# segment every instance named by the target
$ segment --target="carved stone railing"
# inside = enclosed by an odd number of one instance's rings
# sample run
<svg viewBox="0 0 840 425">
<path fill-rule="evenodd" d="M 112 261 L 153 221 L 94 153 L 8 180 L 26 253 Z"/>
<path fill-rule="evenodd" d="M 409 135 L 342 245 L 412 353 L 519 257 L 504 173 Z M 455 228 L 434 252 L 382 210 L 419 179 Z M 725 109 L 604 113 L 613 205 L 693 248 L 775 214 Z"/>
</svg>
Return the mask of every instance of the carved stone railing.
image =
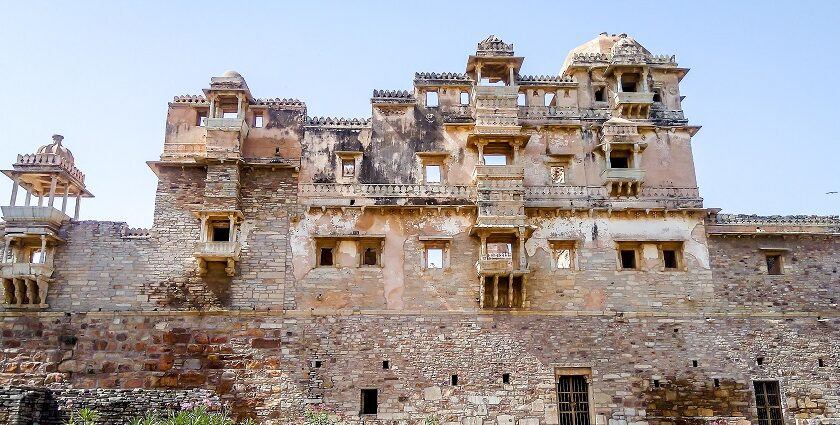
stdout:
<svg viewBox="0 0 840 425">
<path fill-rule="evenodd" d="M 601 176 L 607 181 L 622 181 L 639 182 L 643 180 L 646 171 L 642 169 L 626 168 L 609 168 L 602 171 Z"/>
<path fill-rule="evenodd" d="M 66 171 L 79 182 L 84 183 L 85 176 L 79 169 L 75 167 L 74 163 L 64 156 L 56 154 L 24 154 L 17 156 L 17 160 L 14 166 L 19 167 L 55 166 L 56 166 Z"/>
<path fill-rule="evenodd" d="M 304 197 L 339 197 L 404 198 L 442 198 L 475 199 L 475 187 L 467 185 L 445 185 L 423 184 L 338 184 L 300 183 L 299 188 L 299 196 Z"/>
<path fill-rule="evenodd" d="M 610 197 L 607 188 L 602 186 L 531 186 L 525 187 L 524 195 L 526 207 L 544 207 L 585 208 L 594 206 L 605 207 L 674 208 L 702 208 L 703 201 L 697 188 L 672 187 L 668 188 L 642 187 L 636 196 L 618 199 Z"/>
<path fill-rule="evenodd" d="M 473 177 L 481 179 L 484 178 L 496 178 L 519 179 L 524 178 L 524 167 L 517 165 L 491 166 L 493 165 L 476 165 L 474 170 Z"/>
<path fill-rule="evenodd" d="M 830 226 L 835 226 L 840 225 L 840 216 L 793 215 L 786 215 L 766 216 L 739 214 L 716 214 L 714 217 L 714 224 L 730 224 L 735 225 L 746 224 L 769 225 Z"/>
<path fill-rule="evenodd" d="M 519 107 L 518 115 L 520 119 L 565 119 L 580 118 L 580 112 L 578 108 L 568 107 L 542 106 L 528 106 L 526 107 Z"/>
<path fill-rule="evenodd" d="M 479 274 L 510 274 L 513 270 L 513 264 L 512 259 L 510 256 L 506 258 L 491 258 L 487 256 L 480 259 L 476 262 L 476 269 Z"/>
<path fill-rule="evenodd" d="M 477 109 L 513 109 L 518 107 L 515 96 L 510 98 L 480 98 L 476 99 L 475 104 Z"/>
<path fill-rule="evenodd" d="M 167 143 L 164 145 L 164 149 L 162 157 L 166 158 L 167 157 L 196 156 L 202 156 L 206 155 L 206 143 L 201 142 L 199 143 Z"/>
<path fill-rule="evenodd" d="M 41 263 L 5 263 L 0 266 L 0 278 L 5 278 L 7 279 L 23 277 L 37 277 L 42 276 L 47 278 L 51 277 L 54 271 L 53 267 L 47 264 Z"/>
<path fill-rule="evenodd" d="M 206 125 L 206 130 L 236 131 L 240 132 L 242 140 L 246 137 L 250 129 L 250 127 L 245 119 L 241 118 L 207 118 Z"/>
<path fill-rule="evenodd" d="M 687 121 L 682 110 L 669 110 L 657 108 L 651 108 L 650 113 L 650 119 L 658 121 L 668 121 L 683 122 Z"/>
<path fill-rule="evenodd" d="M 62 222 L 69 220 L 69 217 L 56 208 L 48 206 L 1 206 L 4 221 L 9 222 L 25 222 L 35 224 L 40 223 L 52 225 L 56 226 L 60 226 Z"/>
<path fill-rule="evenodd" d="M 623 104 L 653 104 L 653 99 L 654 93 L 650 92 L 617 92 L 614 96 L 615 103 L 618 105 Z"/>
<path fill-rule="evenodd" d="M 195 252 L 195 256 L 208 260 L 222 260 L 230 258 L 238 259 L 240 251 L 240 246 L 239 242 L 221 241 L 196 242 Z"/>
<path fill-rule="evenodd" d="M 519 92 L 518 86 L 475 86 L 475 93 L 476 97 L 482 96 L 493 97 L 517 97 Z"/>
</svg>

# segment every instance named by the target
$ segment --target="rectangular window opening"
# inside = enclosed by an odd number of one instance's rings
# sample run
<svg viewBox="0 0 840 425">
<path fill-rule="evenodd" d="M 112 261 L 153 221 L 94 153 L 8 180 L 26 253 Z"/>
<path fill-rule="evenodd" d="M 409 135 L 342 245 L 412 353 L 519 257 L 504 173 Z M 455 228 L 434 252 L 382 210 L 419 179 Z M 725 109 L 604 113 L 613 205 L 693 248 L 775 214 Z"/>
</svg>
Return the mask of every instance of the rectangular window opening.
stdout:
<svg viewBox="0 0 840 425">
<path fill-rule="evenodd" d="M 819 358 L 818 361 L 818 367 L 825 367 L 825 363 L 823 358 Z"/>
<path fill-rule="evenodd" d="M 425 183 L 436 184 L 441 183 L 441 165 L 425 165 Z"/>
<path fill-rule="evenodd" d="M 660 381 L 655 379 L 653 381 L 653 386 L 656 388 L 660 388 L 661 384 L 660 386 Z"/>
<path fill-rule="evenodd" d="M 31 252 L 30 259 L 30 263 L 36 263 L 40 264 L 45 263 L 46 257 L 45 252 L 40 249 L 36 249 Z"/>
<path fill-rule="evenodd" d="M 594 100 L 597 102 L 606 102 L 605 87 L 596 87 L 594 90 Z"/>
<path fill-rule="evenodd" d="M 526 94 L 524 93 L 519 93 L 517 97 L 517 106 L 526 106 Z"/>
<path fill-rule="evenodd" d="M 443 248 L 426 248 L 426 269 L 443 269 Z"/>
<path fill-rule="evenodd" d="M 366 415 L 376 415 L 378 408 L 378 389 L 361 389 L 361 414 Z"/>
<path fill-rule="evenodd" d="M 557 386 L 558 398 L 559 423 L 562 425 L 590 425 L 589 399 L 589 391 L 586 376 L 576 375 L 565 375 L 559 377 Z"/>
<path fill-rule="evenodd" d="M 460 104 L 463 105 L 469 105 L 470 101 L 470 94 L 467 92 L 461 92 L 460 95 Z"/>
<path fill-rule="evenodd" d="M 760 366 L 764 364 L 764 357 L 756 357 L 756 364 Z"/>
<path fill-rule="evenodd" d="M 629 163 L 629 158 L 626 153 L 620 152 L 611 152 L 610 157 L 610 168 L 619 168 L 624 169 L 629 168 L 630 164 Z"/>
<path fill-rule="evenodd" d="M 263 126 L 263 116 L 261 115 L 255 115 L 254 120 L 254 127 L 257 128 L 262 128 Z"/>
<path fill-rule="evenodd" d="M 635 270 L 637 266 L 636 261 L 636 251 L 631 249 L 622 249 L 620 252 L 621 268 L 625 270 Z"/>
<path fill-rule="evenodd" d="M 367 247 L 364 251 L 363 256 L 363 265 L 370 266 L 377 266 L 379 262 L 378 260 L 379 258 L 378 252 L 375 248 L 371 247 Z"/>
<path fill-rule="evenodd" d="M 509 384 L 510 382 L 510 374 L 508 373 L 504 373 L 502 376 L 502 382 L 505 384 Z"/>
<path fill-rule="evenodd" d="M 319 262 L 319 266 L 330 266 L 334 265 L 333 252 L 332 248 L 323 247 L 320 249 Z"/>
<path fill-rule="evenodd" d="M 236 111 L 224 111 L 223 114 L 223 118 L 238 118 L 238 112 Z"/>
<path fill-rule="evenodd" d="M 215 227 L 215 225 L 212 229 L 212 241 L 217 242 L 228 242 L 230 239 L 230 227 Z"/>
<path fill-rule="evenodd" d="M 342 177 L 355 177 L 355 159 L 342 159 Z"/>
<path fill-rule="evenodd" d="M 557 252 L 557 269 L 571 269 L 572 265 L 572 260 L 571 249 L 565 248 L 567 249 L 559 249 Z"/>
<path fill-rule="evenodd" d="M 664 267 L 667 269 L 678 269 L 678 263 L 677 254 L 676 250 L 666 249 L 668 250 L 663 250 L 663 255 Z"/>
<path fill-rule="evenodd" d="M 544 106 L 551 106 L 554 101 L 555 97 L 555 93 L 546 93 L 544 96 Z"/>
<path fill-rule="evenodd" d="M 662 94 L 661 96 L 662 90 L 660 89 L 655 89 L 654 92 L 653 98 L 653 102 L 657 103 L 661 103 L 662 101 Z"/>
<path fill-rule="evenodd" d="M 783 425 L 784 423 L 782 412 L 780 391 L 778 381 L 754 381 L 754 386 L 759 425 Z"/>
<path fill-rule="evenodd" d="M 207 123 L 207 111 L 199 111 L 197 115 L 197 126 L 201 127 L 205 127 Z"/>
<path fill-rule="evenodd" d="M 698 367 L 698 362 L 697 360 L 693 360 L 692 363 L 692 367 Z"/>
<path fill-rule="evenodd" d="M 439 106 L 439 99 L 438 92 L 436 91 L 429 91 L 425 93 L 425 103 L 426 107 L 435 107 Z"/>
<path fill-rule="evenodd" d="M 503 166 L 507 165 L 507 155 L 499 154 L 484 154 L 484 164 L 490 166 Z"/>
<path fill-rule="evenodd" d="M 770 275 L 779 275 L 783 274 L 782 271 L 782 255 L 778 254 L 771 254 L 766 256 L 767 273 Z"/>
<path fill-rule="evenodd" d="M 388 370 L 386 369 L 390 369 L 390 362 L 386 360 L 382 362 L 382 368 Z"/>
<path fill-rule="evenodd" d="M 450 376 L 450 382 L 452 386 L 457 386 L 458 384 L 458 375 L 454 374 Z"/>
<path fill-rule="evenodd" d="M 714 378 L 713 383 L 715 388 L 719 388 L 720 386 L 720 380 L 718 378 Z"/>
</svg>

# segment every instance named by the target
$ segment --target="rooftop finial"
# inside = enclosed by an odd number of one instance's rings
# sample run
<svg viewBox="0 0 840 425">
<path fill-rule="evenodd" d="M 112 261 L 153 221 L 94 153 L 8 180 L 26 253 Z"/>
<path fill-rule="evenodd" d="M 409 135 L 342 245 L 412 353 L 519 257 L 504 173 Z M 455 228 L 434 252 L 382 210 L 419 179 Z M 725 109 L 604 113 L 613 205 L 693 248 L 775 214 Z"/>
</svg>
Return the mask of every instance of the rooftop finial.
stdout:
<svg viewBox="0 0 840 425">
<path fill-rule="evenodd" d="M 57 134 L 52 135 L 53 142 L 60 145 L 62 141 L 64 138 L 64 136 Z"/>
</svg>

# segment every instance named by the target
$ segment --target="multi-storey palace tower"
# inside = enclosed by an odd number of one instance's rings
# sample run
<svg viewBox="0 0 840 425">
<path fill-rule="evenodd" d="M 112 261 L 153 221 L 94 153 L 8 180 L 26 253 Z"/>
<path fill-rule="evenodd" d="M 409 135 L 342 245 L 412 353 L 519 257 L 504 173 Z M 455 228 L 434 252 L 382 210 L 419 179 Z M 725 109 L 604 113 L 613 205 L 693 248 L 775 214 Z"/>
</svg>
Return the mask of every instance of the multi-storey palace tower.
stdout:
<svg viewBox="0 0 840 425">
<path fill-rule="evenodd" d="M 55 423 L 61 415 L 55 402 L 95 406 L 111 420 L 152 407 L 166 408 L 207 397 L 228 405 L 236 415 L 274 424 L 293 423 L 308 405 L 322 405 L 356 423 L 415 424 L 436 416 L 443 424 L 492 425 L 793 424 L 840 424 L 840 221 L 839 217 L 726 215 L 704 206 L 697 187 L 691 144 L 700 127 L 685 119 L 679 84 L 688 72 L 671 55 L 653 55 L 630 36 L 604 34 L 570 51 L 557 75 L 526 75 L 513 46 L 491 35 L 468 58 L 464 72 L 417 72 L 412 90 L 373 90 L 370 119 L 312 118 L 301 100 L 255 98 L 241 74 L 231 71 L 212 79 L 202 95 L 177 96 L 169 105 L 162 157 L 148 163 L 158 180 L 153 228 L 133 229 L 120 222 L 80 221 L 80 198 L 92 196 L 61 136 L 3 172 L 14 181 L 11 202 L 2 208 L 2 330 L 0 350 L 0 423 Z"/>
</svg>

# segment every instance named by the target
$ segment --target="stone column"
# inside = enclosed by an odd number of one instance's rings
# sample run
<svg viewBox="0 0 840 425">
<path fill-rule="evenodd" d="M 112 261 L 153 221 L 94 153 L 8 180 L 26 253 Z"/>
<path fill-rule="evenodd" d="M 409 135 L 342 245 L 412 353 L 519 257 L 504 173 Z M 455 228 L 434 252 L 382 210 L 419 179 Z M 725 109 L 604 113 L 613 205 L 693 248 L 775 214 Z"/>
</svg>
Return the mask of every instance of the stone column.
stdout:
<svg viewBox="0 0 840 425">
<path fill-rule="evenodd" d="M 483 165 L 485 164 L 483 150 L 484 152 L 484 144 L 480 142 L 478 144 L 477 142 L 478 154 L 478 163 L 479 165 Z"/>
<path fill-rule="evenodd" d="M 46 235 L 41 235 L 41 249 L 40 253 L 41 257 L 40 261 L 37 262 L 41 263 L 46 263 L 46 243 L 47 245 Z"/>
<path fill-rule="evenodd" d="M 201 222 L 200 226 L 201 226 L 199 235 L 200 239 L 200 242 L 206 242 L 208 238 L 207 219 L 206 215 L 201 217 Z"/>
<path fill-rule="evenodd" d="M 13 180 L 13 184 L 11 193 L 10 206 L 15 206 L 19 184 L 19 183 L 16 177 Z"/>
<path fill-rule="evenodd" d="M 647 83 L 648 70 L 644 67 L 641 74 L 641 87 L 640 91 L 643 92 L 648 92 L 648 81 Z"/>
<path fill-rule="evenodd" d="M 493 308 L 496 308 L 498 305 L 498 294 L 499 296 L 498 289 L 498 275 L 494 275 L 493 278 Z"/>
<path fill-rule="evenodd" d="M 76 197 L 75 208 L 74 216 L 74 220 L 78 220 L 79 219 L 80 207 L 81 196 L 81 192 L 78 193 Z"/>
<path fill-rule="evenodd" d="M 242 98 L 241 95 L 237 95 L 237 118 L 242 119 L 244 118 L 243 114 L 244 114 Z"/>
<path fill-rule="evenodd" d="M 235 222 L 234 214 L 230 214 L 229 217 L 229 242 L 234 242 L 235 240 L 235 236 L 234 232 L 235 230 L 234 226 Z"/>
<path fill-rule="evenodd" d="M 24 296 L 24 284 L 21 278 L 14 278 L 12 279 L 15 292 L 15 304 L 20 306 L 23 302 Z"/>
<path fill-rule="evenodd" d="M 54 203 L 56 186 L 57 186 L 57 175 L 53 174 L 51 177 L 50 189 L 49 194 L 48 205 L 49 207 L 53 207 Z"/>
<path fill-rule="evenodd" d="M 508 67 L 509 71 L 509 86 L 515 86 L 515 73 L 513 65 L 509 65 Z"/>
<path fill-rule="evenodd" d="M 479 64 L 477 65 L 476 66 L 476 76 L 477 74 L 476 81 L 476 85 L 480 85 L 481 79 L 481 65 Z"/>
<path fill-rule="evenodd" d="M 479 276 L 479 281 L 480 285 L 479 292 L 479 305 L 481 309 L 483 309 L 485 305 L 485 282 L 486 278 L 483 276 Z"/>
<path fill-rule="evenodd" d="M 526 288 L 527 280 L 527 275 L 523 275 L 522 278 L 522 300 L 521 298 L 522 305 L 519 307 L 525 307 L 526 298 L 527 292 Z"/>
<path fill-rule="evenodd" d="M 509 276 L 508 287 L 508 308 L 514 307 L 513 306 L 513 301 L 514 297 L 513 290 L 513 280 L 514 276 L 512 272 Z"/>
<path fill-rule="evenodd" d="M 617 84 L 617 91 L 618 93 L 622 92 L 622 83 L 621 79 L 622 73 L 621 71 L 617 71 L 615 72 Z"/>
<path fill-rule="evenodd" d="M 515 143 L 513 147 L 514 147 L 513 165 L 514 165 L 518 164 L 519 160 L 519 155 L 520 147 L 519 143 Z"/>
<path fill-rule="evenodd" d="M 0 259 L 0 263 L 6 263 L 7 260 L 9 256 L 10 252 L 11 237 L 6 237 L 5 240 L 2 257 Z"/>
<path fill-rule="evenodd" d="M 38 195 L 38 206 L 41 207 L 43 206 L 43 202 L 44 198 L 42 195 Z"/>
<path fill-rule="evenodd" d="M 210 104 L 208 112 L 208 119 L 216 117 L 215 116 L 215 97 L 211 97 L 210 100 Z"/>
<path fill-rule="evenodd" d="M 486 235 L 481 235 L 480 238 L 480 260 L 485 259 L 487 254 L 486 245 Z"/>
<path fill-rule="evenodd" d="M 609 169 L 613 167 L 611 167 L 611 163 L 610 156 L 611 148 L 609 143 L 605 143 L 604 146 L 604 151 L 606 163 L 606 168 Z"/>
<path fill-rule="evenodd" d="M 520 226 L 519 233 L 519 266 L 520 270 L 526 269 L 526 264 L 525 239 L 525 228 Z"/>
<path fill-rule="evenodd" d="M 28 206 L 32 205 L 31 204 L 31 191 L 27 189 L 26 190 L 25 205 Z"/>
<path fill-rule="evenodd" d="M 641 168 L 639 162 L 639 155 L 640 149 L 639 144 L 635 143 L 634 143 L 632 151 L 632 168 L 638 169 Z"/>
<path fill-rule="evenodd" d="M 62 213 L 66 213 L 66 208 L 70 189 L 70 185 L 68 181 L 67 187 L 66 186 L 62 201 L 62 207 L 61 209 Z"/>
</svg>

